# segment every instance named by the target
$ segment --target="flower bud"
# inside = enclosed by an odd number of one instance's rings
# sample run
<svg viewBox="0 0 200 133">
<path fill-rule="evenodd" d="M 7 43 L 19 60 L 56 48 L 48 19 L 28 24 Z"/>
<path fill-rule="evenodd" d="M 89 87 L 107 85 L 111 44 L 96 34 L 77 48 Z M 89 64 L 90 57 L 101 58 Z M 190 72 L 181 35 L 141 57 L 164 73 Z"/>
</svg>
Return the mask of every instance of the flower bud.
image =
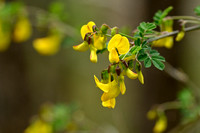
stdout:
<svg viewBox="0 0 200 133">
<path fill-rule="evenodd" d="M 128 68 L 125 70 L 126 75 L 131 79 L 135 79 L 139 76 L 137 75 L 139 74 L 135 73 Z"/>
<path fill-rule="evenodd" d="M 184 31 L 180 31 L 176 37 L 176 41 L 181 41 L 183 38 L 185 34 L 185 32 Z"/>
<path fill-rule="evenodd" d="M 144 79 L 141 69 L 142 67 L 140 62 L 136 62 L 136 64 L 135 68 L 138 75 L 138 78 L 141 83 L 144 84 Z"/>
<path fill-rule="evenodd" d="M 150 110 L 149 112 L 148 110 L 147 117 L 149 120 L 154 120 L 156 118 L 157 114 L 155 110 Z"/>
<path fill-rule="evenodd" d="M 161 116 L 156 122 L 155 127 L 154 125 L 153 132 L 156 133 L 161 133 L 165 131 L 167 127 L 167 118 L 165 116 Z"/>
<path fill-rule="evenodd" d="M 118 33 L 119 28 L 117 27 L 113 27 L 111 30 L 111 36 L 113 36 Z"/>
<path fill-rule="evenodd" d="M 103 34 L 107 34 L 107 30 L 109 29 L 109 26 L 105 24 L 104 23 L 101 27 L 101 31 Z"/>
<path fill-rule="evenodd" d="M 126 91 L 126 87 L 124 81 L 124 76 L 121 74 L 119 78 L 119 83 L 121 94 L 124 95 Z"/>
<path fill-rule="evenodd" d="M 89 48 L 88 42 L 84 41 L 84 42 L 78 45 L 73 46 L 73 49 L 77 51 L 83 52 L 88 50 Z"/>
<path fill-rule="evenodd" d="M 98 27 L 95 25 L 93 25 L 92 30 L 93 28 L 93 32 L 99 31 Z"/>
<path fill-rule="evenodd" d="M 121 74 L 121 70 L 118 65 L 115 69 L 116 72 L 118 76 Z"/>
</svg>

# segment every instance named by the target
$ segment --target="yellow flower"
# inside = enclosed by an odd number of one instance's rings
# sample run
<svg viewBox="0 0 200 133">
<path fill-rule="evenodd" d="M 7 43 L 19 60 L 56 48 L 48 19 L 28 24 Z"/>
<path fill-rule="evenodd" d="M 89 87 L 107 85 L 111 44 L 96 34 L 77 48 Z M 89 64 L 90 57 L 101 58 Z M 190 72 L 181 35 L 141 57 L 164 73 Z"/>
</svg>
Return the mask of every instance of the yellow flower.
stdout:
<svg viewBox="0 0 200 133">
<path fill-rule="evenodd" d="M 15 25 L 13 36 L 14 41 L 19 43 L 25 41 L 30 38 L 31 34 L 32 34 L 32 30 L 30 22 L 28 19 L 29 18 L 23 17 L 19 18 L 19 19 Z"/>
<path fill-rule="evenodd" d="M 130 46 L 129 42 L 127 38 L 120 35 L 121 34 L 116 34 L 116 36 L 115 34 L 109 42 L 108 45 L 109 57 L 109 61 L 112 63 L 117 62 L 115 63 L 119 62 L 119 58 L 118 53 L 120 54 L 124 54 L 128 52 L 130 47 Z"/>
<path fill-rule="evenodd" d="M 58 52 L 59 48 L 60 48 L 61 38 L 59 35 L 51 35 L 43 38 L 35 39 L 33 42 L 33 46 L 37 52 L 43 55 L 52 55 Z"/>
<path fill-rule="evenodd" d="M 161 47 L 172 48 L 173 44 L 173 37 L 171 36 L 167 37 L 166 37 L 152 42 L 152 46 L 157 47 Z M 171 32 L 173 31 L 173 20 L 169 19 L 166 19 L 165 21 L 164 19 L 161 25 L 161 31 L 164 32 L 164 31 Z"/>
<path fill-rule="evenodd" d="M 36 120 L 35 122 L 31 124 L 28 128 L 25 129 L 24 133 L 53 133 L 53 130 L 51 125 L 41 120 Z"/>
<path fill-rule="evenodd" d="M 83 25 L 81 28 L 81 32 L 80 30 L 82 38 L 84 40 L 86 34 L 88 33 L 92 33 L 93 31 L 93 26 L 96 25 L 93 21 L 90 21 L 90 23 L 89 21 L 87 25 Z"/>
<path fill-rule="evenodd" d="M 167 118 L 165 116 L 161 116 L 156 122 L 155 127 L 154 125 L 153 132 L 156 133 L 161 133 L 165 131 L 167 127 Z"/>
<path fill-rule="evenodd" d="M 84 40 L 84 42 L 78 45 L 74 46 L 73 47 L 74 50 L 82 52 L 87 51 L 90 47 L 91 55 L 90 53 L 90 58 L 91 62 L 96 63 L 97 61 L 97 56 L 96 52 L 97 50 L 101 50 L 106 47 L 105 43 L 106 41 L 106 37 L 99 34 L 94 33 L 93 28 L 96 24 L 94 22 L 90 21 L 87 25 L 83 25 L 81 28 L 80 32 L 83 40 Z M 86 35 L 88 34 L 91 34 L 89 39 L 88 39 Z M 92 40 L 88 40 L 90 39 L 94 39 Z M 91 44 L 88 44 L 89 43 Z"/>
<path fill-rule="evenodd" d="M 101 97 L 102 105 L 105 107 L 114 108 L 115 106 L 115 99 L 120 93 L 120 89 L 117 81 L 115 80 L 111 81 L 106 84 L 100 82 L 96 76 L 94 75 L 95 82 L 98 88 L 99 88 L 104 92 L 102 96 Z"/>
</svg>

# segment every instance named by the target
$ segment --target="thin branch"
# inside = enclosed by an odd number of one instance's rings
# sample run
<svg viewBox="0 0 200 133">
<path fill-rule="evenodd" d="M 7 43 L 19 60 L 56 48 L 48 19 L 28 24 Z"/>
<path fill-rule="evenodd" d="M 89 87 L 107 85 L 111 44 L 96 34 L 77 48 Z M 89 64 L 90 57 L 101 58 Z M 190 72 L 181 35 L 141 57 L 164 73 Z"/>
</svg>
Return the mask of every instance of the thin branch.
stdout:
<svg viewBox="0 0 200 133">
<path fill-rule="evenodd" d="M 176 80 L 183 83 L 184 84 L 190 86 L 190 88 L 193 92 L 193 93 L 197 99 L 199 103 L 200 101 L 200 88 L 189 78 L 187 74 L 182 71 L 175 68 L 173 66 L 166 62 L 165 64 L 165 68 L 164 71 L 170 76 Z"/>
<path fill-rule="evenodd" d="M 170 32 L 167 33 L 154 38 L 148 39 L 147 41 L 148 43 L 152 42 L 156 40 L 158 40 L 162 38 L 169 37 L 167 36 L 172 36 L 177 34 L 181 31 L 177 30 L 176 31 Z M 185 28 L 185 30 L 183 31 L 187 32 L 196 30 L 200 29 L 200 25 L 195 25 L 197 26 L 193 26 Z"/>
</svg>

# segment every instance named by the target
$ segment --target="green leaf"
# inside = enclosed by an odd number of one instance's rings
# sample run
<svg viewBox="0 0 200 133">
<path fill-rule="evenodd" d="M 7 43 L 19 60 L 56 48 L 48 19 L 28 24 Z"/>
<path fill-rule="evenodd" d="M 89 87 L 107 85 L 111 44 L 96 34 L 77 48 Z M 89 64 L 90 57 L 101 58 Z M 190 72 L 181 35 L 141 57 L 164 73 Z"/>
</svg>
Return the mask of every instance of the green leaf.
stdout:
<svg viewBox="0 0 200 133">
<path fill-rule="evenodd" d="M 136 46 L 132 48 L 131 48 L 130 52 L 134 55 L 143 48 L 139 47 L 141 46 Z"/>
<path fill-rule="evenodd" d="M 151 56 L 151 58 L 157 60 L 161 61 L 165 61 L 165 58 L 163 56 L 155 55 L 153 56 Z"/>
<path fill-rule="evenodd" d="M 140 46 L 141 42 L 141 39 L 139 38 L 135 40 L 134 43 L 136 46 Z"/>
<path fill-rule="evenodd" d="M 140 23 L 140 26 L 137 27 L 140 29 L 142 29 L 142 31 L 147 31 L 152 30 L 156 28 L 156 25 L 153 23 L 146 22 L 148 23 L 145 22 Z"/>
<path fill-rule="evenodd" d="M 138 26 L 137 28 L 139 32 L 140 31 L 142 33 L 144 33 L 144 29 L 142 27 Z"/>
<path fill-rule="evenodd" d="M 146 58 L 144 61 L 144 65 L 146 69 L 147 68 L 151 67 L 152 63 L 151 65 L 151 59 L 150 58 Z"/>
<path fill-rule="evenodd" d="M 196 15 L 200 16 L 200 6 L 197 6 L 194 10 L 194 11 L 196 14 Z"/>
<path fill-rule="evenodd" d="M 144 61 L 148 56 L 146 53 L 145 54 L 141 54 L 136 58 L 140 61 Z"/>
<path fill-rule="evenodd" d="M 133 55 L 129 52 L 126 54 L 119 55 L 121 56 L 118 58 L 122 59 L 126 57 L 132 56 Z M 125 55 L 126 55 L 126 56 L 125 57 Z"/>
<path fill-rule="evenodd" d="M 144 41 L 142 44 L 142 46 L 146 45 L 147 43 L 147 41 Z"/>
<path fill-rule="evenodd" d="M 156 12 L 153 18 L 154 19 L 154 23 L 157 25 L 160 25 L 164 17 L 165 18 L 168 14 L 173 8 L 171 5 L 170 7 L 166 8 L 163 12 L 160 10 Z"/>
<path fill-rule="evenodd" d="M 150 53 L 151 56 L 157 56 L 161 54 L 156 50 L 151 50 Z"/>
<path fill-rule="evenodd" d="M 160 70 L 164 70 L 165 66 L 160 60 L 152 59 L 152 62 L 155 67 Z"/>
</svg>

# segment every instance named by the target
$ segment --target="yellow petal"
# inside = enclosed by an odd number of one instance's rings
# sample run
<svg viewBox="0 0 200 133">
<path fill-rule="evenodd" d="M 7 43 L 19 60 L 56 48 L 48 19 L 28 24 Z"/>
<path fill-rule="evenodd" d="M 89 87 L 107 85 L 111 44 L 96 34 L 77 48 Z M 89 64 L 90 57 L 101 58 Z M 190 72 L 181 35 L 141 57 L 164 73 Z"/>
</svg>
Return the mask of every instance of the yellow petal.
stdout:
<svg viewBox="0 0 200 133">
<path fill-rule="evenodd" d="M 33 41 L 33 46 L 37 52 L 43 55 L 52 55 L 58 52 L 58 51 L 60 47 L 61 38 L 58 36 L 49 36 L 47 37 L 36 39 Z"/>
<path fill-rule="evenodd" d="M 165 39 L 165 47 L 169 49 L 172 48 L 173 44 L 173 37 L 168 37 L 166 38 Z"/>
<path fill-rule="evenodd" d="M 120 55 L 121 54 L 126 54 L 129 50 L 130 46 L 129 41 L 126 37 L 122 37 L 119 43 L 116 47 Z"/>
<path fill-rule="evenodd" d="M 182 31 L 181 32 L 180 31 L 176 37 L 176 41 L 181 41 L 183 38 L 185 34 L 185 33 L 186 32 Z"/>
<path fill-rule="evenodd" d="M 32 29 L 30 21 L 29 22 L 28 18 L 20 18 L 17 22 L 14 29 L 13 36 L 14 41 L 19 43 L 25 41 L 29 39 L 32 33 Z"/>
<path fill-rule="evenodd" d="M 112 82 L 108 83 L 109 87 L 109 91 L 107 92 L 108 93 L 104 92 L 101 98 L 102 101 L 106 101 L 113 98 L 117 97 L 120 93 L 120 89 L 117 82 L 114 80 Z"/>
<path fill-rule="evenodd" d="M 118 46 L 119 42 L 121 41 L 122 37 L 120 34 L 115 34 L 117 35 L 114 35 L 111 39 L 108 44 L 108 50 L 109 52 L 112 51 L 113 48 L 117 48 L 115 47 Z"/>
<path fill-rule="evenodd" d="M 113 108 L 115 107 L 116 101 L 114 97 L 113 99 L 111 99 L 107 101 L 102 102 L 102 104 L 104 107 Z"/>
<path fill-rule="evenodd" d="M 109 61 L 112 63 L 118 63 L 119 61 L 119 57 L 117 52 L 115 48 L 112 48 L 111 52 L 110 50 L 109 53 Z"/>
<path fill-rule="evenodd" d="M 89 48 L 89 46 L 87 42 L 85 40 L 84 42 L 78 45 L 74 46 L 73 47 L 74 50 L 82 52 L 87 51 Z"/>
<path fill-rule="evenodd" d="M 139 70 L 138 74 L 138 78 L 141 83 L 144 84 L 144 78 L 141 70 L 140 72 Z"/>
<path fill-rule="evenodd" d="M 135 79 L 139 76 L 137 75 L 139 74 L 135 73 L 128 68 L 126 70 L 126 75 L 131 79 Z"/>
<path fill-rule="evenodd" d="M 100 88 L 102 91 L 107 92 L 109 91 L 109 84 L 105 84 L 101 83 L 95 75 L 94 76 L 95 82 L 98 88 Z"/>
<path fill-rule="evenodd" d="M 120 90 L 122 94 L 123 95 L 124 95 L 126 91 L 126 87 L 124 81 L 125 80 L 119 82 L 119 84 Z"/>
<path fill-rule="evenodd" d="M 90 52 L 91 50 L 90 55 L 90 61 L 94 63 L 97 63 L 97 59 L 98 61 L 97 56 L 97 52 L 96 54 L 97 49 L 92 46 L 90 46 Z"/>
<path fill-rule="evenodd" d="M 101 35 L 94 35 L 94 47 L 98 49 L 98 50 L 102 50 L 105 46 L 105 38 L 100 36 Z"/>
<path fill-rule="evenodd" d="M 93 32 L 93 26 L 96 25 L 93 21 L 89 21 L 91 22 L 88 22 L 87 27 L 88 25 L 88 29 L 92 32 Z"/>
<path fill-rule="evenodd" d="M 89 33 L 93 32 L 92 27 L 96 24 L 94 22 L 90 21 L 87 25 L 83 25 L 81 28 L 81 33 L 82 39 L 84 39 L 86 34 Z"/>
</svg>

